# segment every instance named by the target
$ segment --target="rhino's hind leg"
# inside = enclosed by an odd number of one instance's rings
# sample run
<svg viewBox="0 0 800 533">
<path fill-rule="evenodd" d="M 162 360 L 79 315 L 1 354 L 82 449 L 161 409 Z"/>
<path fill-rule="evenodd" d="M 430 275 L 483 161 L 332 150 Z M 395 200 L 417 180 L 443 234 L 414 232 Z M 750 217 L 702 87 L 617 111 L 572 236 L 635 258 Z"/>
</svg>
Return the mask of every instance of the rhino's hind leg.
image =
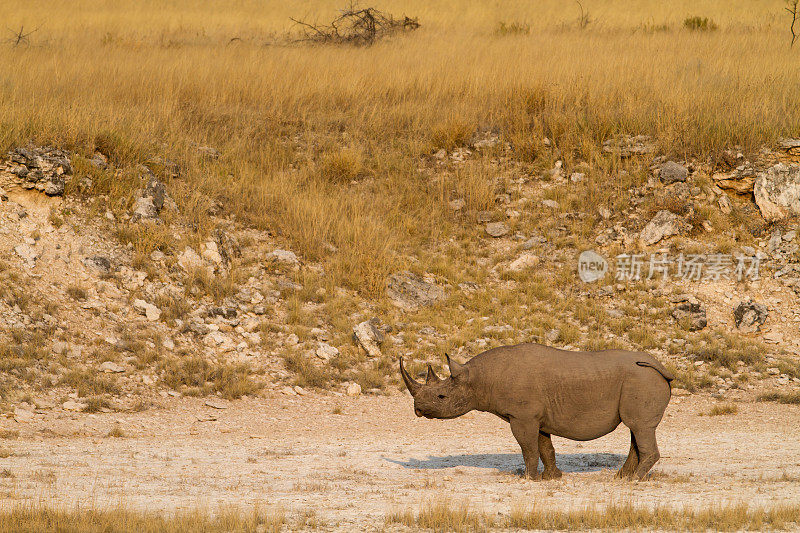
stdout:
<svg viewBox="0 0 800 533">
<path fill-rule="evenodd" d="M 538 465 L 540 456 L 539 449 L 539 424 L 538 420 L 522 420 L 514 417 L 510 422 L 512 432 L 520 447 L 522 452 L 525 465 L 525 471 L 524 476 L 532 479 L 536 479 L 538 475 Z"/>
<path fill-rule="evenodd" d="M 662 418 L 665 410 L 669 402 L 671 393 L 669 384 L 663 377 L 661 373 L 650 367 L 638 367 L 626 379 L 623 385 L 620 398 L 620 420 L 632 431 L 632 443 L 638 453 L 638 462 L 635 466 L 627 461 L 623 468 L 624 472 L 627 466 L 633 468 L 632 477 L 640 480 L 644 478 L 655 463 L 659 460 L 660 456 L 656 440 L 656 429 Z"/>
<path fill-rule="evenodd" d="M 617 473 L 617 477 L 625 478 L 632 477 L 637 468 L 639 463 L 639 454 L 634 433 L 631 430 L 631 444 L 629 454 L 625 462 Z"/>
<path fill-rule="evenodd" d="M 562 472 L 557 468 L 555 460 L 555 453 L 550 434 L 540 432 L 538 439 L 539 452 L 544 468 L 542 475 L 543 480 L 557 479 L 562 477 Z"/>
<path fill-rule="evenodd" d="M 635 437 L 636 446 L 638 450 L 639 462 L 633 474 L 634 478 L 641 480 L 645 477 L 654 464 L 659 460 L 660 456 L 656 441 L 655 427 L 631 430 Z"/>
</svg>

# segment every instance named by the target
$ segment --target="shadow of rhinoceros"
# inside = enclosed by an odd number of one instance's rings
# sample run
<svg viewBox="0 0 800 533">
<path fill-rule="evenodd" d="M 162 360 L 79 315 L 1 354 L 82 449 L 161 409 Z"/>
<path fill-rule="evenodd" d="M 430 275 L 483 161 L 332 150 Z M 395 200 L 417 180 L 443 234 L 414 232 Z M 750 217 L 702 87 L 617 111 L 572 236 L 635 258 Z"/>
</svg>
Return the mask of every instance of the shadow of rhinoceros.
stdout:
<svg viewBox="0 0 800 533">
<path fill-rule="evenodd" d="M 465 454 L 442 456 L 429 456 L 425 459 L 410 458 L 404 461 L 384 457 L 385 460 L 399 465 L 405 468 L 422 470 L 429 469 L 443 469 L 461 466 L 494 469 L 504 472 L 521 472 L 525 469 L 522 454 L 506 453 L 508 454 Z M 556 462 L 559 468 L 566 472 L 590 472 L 597 471 L 607 468 L 614 469 L 619 467 L 625 459 L 624 455 L 609 453 L 580 453 L 578 454 L 556 454 Z"/>
</svg>

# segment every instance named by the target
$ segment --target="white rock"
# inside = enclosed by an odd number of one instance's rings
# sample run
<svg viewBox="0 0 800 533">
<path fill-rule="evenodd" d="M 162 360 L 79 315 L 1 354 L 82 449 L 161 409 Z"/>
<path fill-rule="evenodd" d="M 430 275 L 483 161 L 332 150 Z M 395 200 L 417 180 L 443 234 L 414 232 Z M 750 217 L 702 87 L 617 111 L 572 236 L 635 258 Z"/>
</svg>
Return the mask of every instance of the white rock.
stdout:
<svg viewBox="0 0 800 533">
<path fill-rule="evenodd" d="M 23 259 L 30 266 L 32 266 L 39 255 L 39 253 L 37 249 L 29 244 L 23 242 L 23 244 L 16 245 L 14 249 L 17 255 Z"/>
<path fill-rule="evenodd" d="M 509 264 L 509 270 L 514 272 L 518 272 L 537 265 L 539 262 L 539 258 L 534 254 L 530 252 L 525 252 L 516 259 Z"/>
<path fill-rule="evenodd" d="M 357 383 L 350 383 L 349 385 L 348 383 L 346 390 L 346 394 L 349 396 L 358 396 L 361 394 L 362 390 L 361 386 Z"/>
<path fill-rule="evenodd" d="M 67 342 L 61 341 L 55 341 L 52 345 L 52 351 L 57 354 L 63 354 L 67 352 L 70 346 Z"/>
<path fill-rule="evenodd" d="M 211 346 L 216 346 L 220 347 L 226 351 L 233 349 L 234 347 L 233 341 L 226 335 L 219 331 L 211 331 L 205 336 L 204 341 L 206 345 Z"/>
<path fill-rule="evenodd" d="M 299 395 L 302 396 L 306 395 L 307 393 L 307 391 L 301 387 L 297 385 L 296 384 L 293 388 L 294 392 Z"/>
<path fill-rule="evenodd" d="M 486 233 L 493 237 L 497 238 L 504 236 L 509 233 L 509 229 L 507 225 L 501 222 L 486 223 L 485 229 Z"/>
<path fill-rule="evenodd" d="M 162 341 L 162 345 L 165 349 L 170 350 L 174 350 L 175 346 L 173 339 L 169 337 L 165 337 Z"/>
<path fill-rule="evenodd" d="M 658 212 L 642 231 L 639 238 L 643 244 L 648 245 L 654 244 L 669 236 L 676 235 L 679 231 L 679 223 L 677 215 L 667 210 L 663 210 Z"/>
<path fill-rule="evenodd" d="M 780 163 L 770 168 L 765 172 L 759 173 L 756 179 L 753 190 L 755 201 L 765 220 L 771 222 L 783 219 L 787 216 L 800 214 L 800 166 Z"/>
<path fill-rule="evenodd" d="M 216 409 L 226 409 L 230 406 L 228 403 L 221 400 L 212 398 L 205 401 L 203 405 Z"/>
<path fill-rule="evenodd" d="M 187 247 L 180 255 L 178 258 L 178 264 L 184 271 L 189 272 L 206 266 L 203 260 L 191 247 Z"/>
<path fill-rule="evenodd" d="M 32 420 L 35 414 L 32 411 L 18 407 L 14 408 L 14 420 L 19 423 L 28 422 Z"/>
<path fill-rule="evenodd" d="M 141 313 L 145 315 L 147 319 L 151 321 L 155 321 L 159 320 L 161 315 L 161 311 L 156 306 L 145 301 L 140 299 L 136 299 L 133 304 L 135 309 L 136 309 Z"/>
<path fill-rule="evenodd" d="M 62 404 L 62 408 L 68 411 L 81 411 L 87 407 L 87 404 L 75 401 L 76 400 L 68 400 Z"/>
<path fill-rule="evenodd" d="M 375 326 L 368 321 L 363 322 L 358 324 L 353 328 L 354 336 L 359 345 L 366 351 L 368 356 L 373 357 L 377 357 L 381 355 L 379 345 L 382 341 L 381 335 Z"/>
<path fill-rule="evenodd" d="M 323 360 L 327 361 L 339 354 L 339 350 L 336 348 L 326 343 L 321 342 L 315 353 L 316 353 L 316 356 Z"/>
<path fill-rule="evenodd" d="M 724 194 L 718 198 L 718 203 L 721 210 L 724 214 L 730 214 L 732 211 L 732 206 L 730 200 L 727 195 Z"/>
<path fill-rule="evenodd" d="M 120 269 L 120 273 L 122 280 L 123 287 L 128 290 L 135 290 L 142 287 L 147 276 L 147 273 L 131 269 L 123 265 Z"/>
<path fill-rule="evenodd" d="M 157 218 L 158 212 L 154 204 L 152 197 L 146 196 L 148 197 L 139 197 L 134 204 L 133 213 L 135 219 L 139 218 L 144 219 L 152 219 Z"/>
<path fill-rule="evenodd" d="M 548 199 L 546 199 L 541 202 L 543 206 L 554 209 L 557 209 L 561 206 L 556 201 Z"/>
<path fill-rule="evenodd" d="M 215 241 L 211 240 L 201 245 L 201 256 L 205 259 L 213 263 L 220 265 L 223 263 L 223 258 L 219 251 L 218 245 Z"/>
<path fill-rule="evenodd" d="M 287 250 L 277 249 L 266 255 L 267 260 L 290 265 L 295 265 L 299 264 L 299 260 L 294 252 Z"/>
<path fill-rule="evenodd" d="M 100 371 L 107 373 L 120 373 L 125 371 L 125 367 L 119 364 L 112 361 L 106 361 L 98 366 Z"/>
</svg>

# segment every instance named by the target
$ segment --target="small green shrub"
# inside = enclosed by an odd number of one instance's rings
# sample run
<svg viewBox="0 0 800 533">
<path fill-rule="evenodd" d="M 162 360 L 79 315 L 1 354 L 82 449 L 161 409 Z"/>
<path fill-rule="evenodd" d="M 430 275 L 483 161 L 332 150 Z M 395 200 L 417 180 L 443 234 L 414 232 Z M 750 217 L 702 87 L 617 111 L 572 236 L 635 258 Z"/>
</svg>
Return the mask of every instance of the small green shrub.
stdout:
<svg viewBox="0 0 800 533">
<path fill-rule="evenodd" d="M 494 32 L 495 36 L 520 35 L 528 35 L 530 32 L 530 24 L 516 22 L 508 23 L 501 21 L 496 25 Z"/>
<path fill-rule="evenodd" d="M 683 27 L 691 31 L 713 31 L 718 28 L 717 24 L 712 20 L 707 17 L 691 16 L 684 19 Z"/>
</svg>

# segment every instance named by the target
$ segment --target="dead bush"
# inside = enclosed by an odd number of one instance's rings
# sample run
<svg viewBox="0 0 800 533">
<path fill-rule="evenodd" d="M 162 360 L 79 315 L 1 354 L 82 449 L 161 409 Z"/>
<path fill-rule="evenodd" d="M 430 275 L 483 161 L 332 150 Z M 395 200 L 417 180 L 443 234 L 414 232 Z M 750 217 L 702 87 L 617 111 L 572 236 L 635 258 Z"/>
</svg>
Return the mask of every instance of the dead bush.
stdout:
<svg viewBox="0 0 800 533">
<path fill-rule="evenodd" d="M 352 5 L 348 9 L 342 10 L 339 16 L 328 24 L 314 24 L 292 18 L 291 20 L 301 27 L 301 37 L 295 41 L 328 44 L 347 44 L 359 46 L 368 46 L 380 39 L 399 32 L 416 30 L 420 25 L 417 18 L 412 18 L 405 16 L 397 18 L 371 7 L 360 9 Z"/>
</svg>

